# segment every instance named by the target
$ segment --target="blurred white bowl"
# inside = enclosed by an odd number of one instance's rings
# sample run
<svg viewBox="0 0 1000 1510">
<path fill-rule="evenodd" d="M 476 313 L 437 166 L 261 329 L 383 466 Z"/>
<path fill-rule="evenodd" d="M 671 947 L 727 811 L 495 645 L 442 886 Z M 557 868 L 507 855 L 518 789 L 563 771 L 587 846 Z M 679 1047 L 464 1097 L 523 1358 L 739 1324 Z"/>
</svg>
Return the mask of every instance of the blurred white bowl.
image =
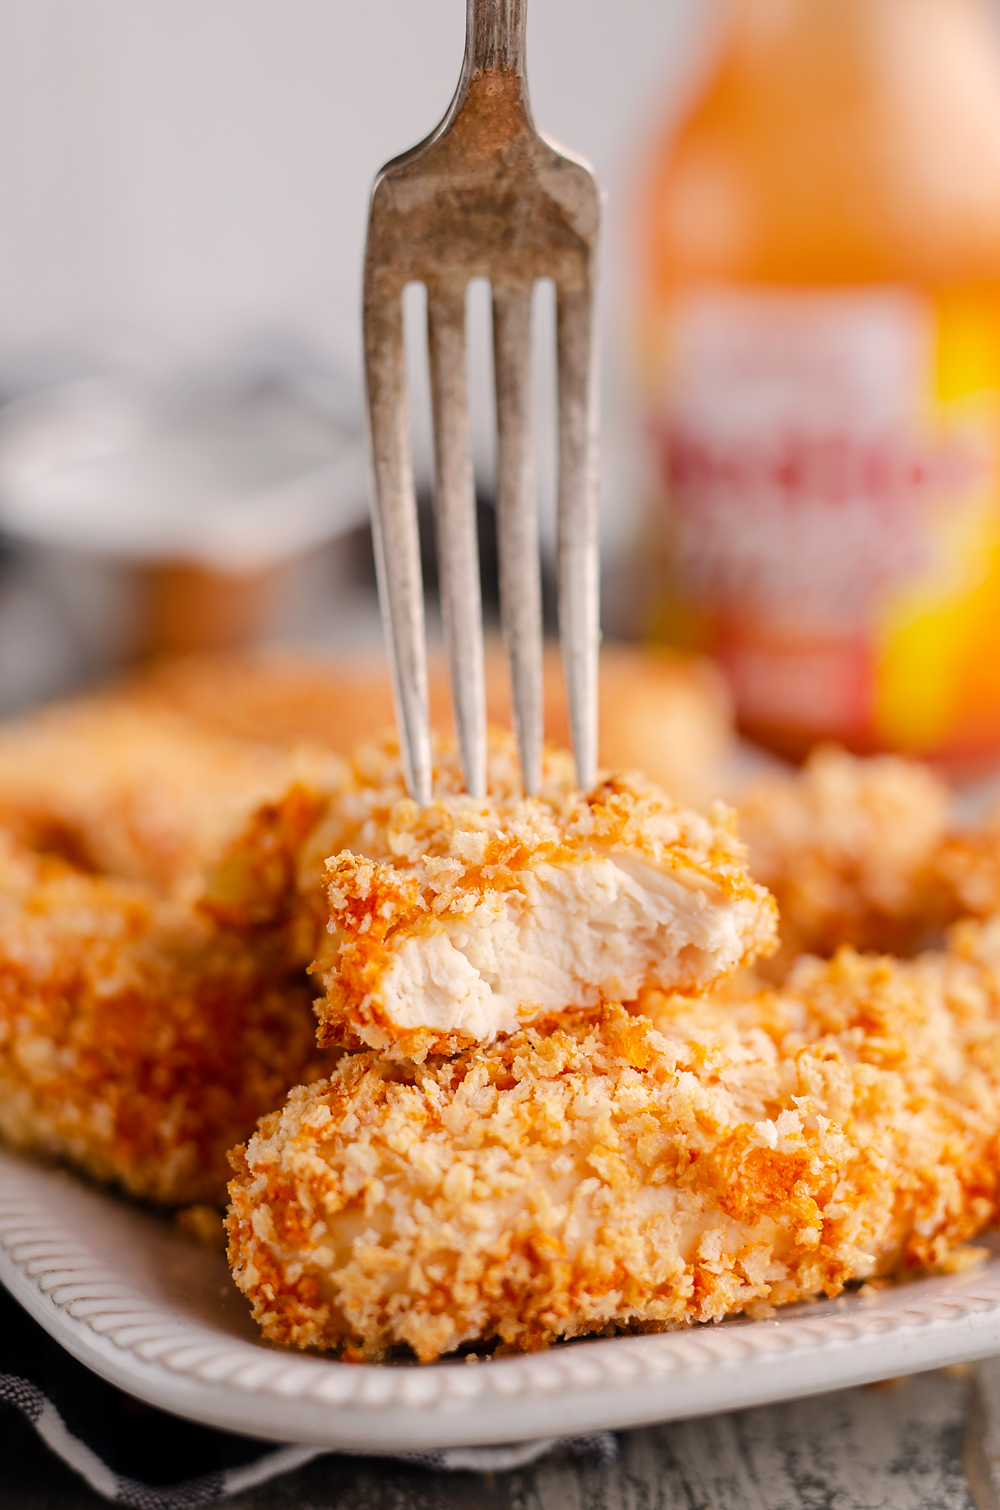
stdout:
<svg viewBox="0 0 1000 1510">
<path fill-rule="evenodd" d="M 314 383 L 286 377 L 210 384 L 176 380 L 158 384 L 131 383 L 117 378 L 93 378 L 31 394 L 8 405 L 0 414 L 0 528 L 18 539 L 136 562 L 185 561 L 232 573 L 258 571 L 292 558 L 364 521 L 368 513 L 365 459 L 361 438 L 336 418 Z"/>
</svg>

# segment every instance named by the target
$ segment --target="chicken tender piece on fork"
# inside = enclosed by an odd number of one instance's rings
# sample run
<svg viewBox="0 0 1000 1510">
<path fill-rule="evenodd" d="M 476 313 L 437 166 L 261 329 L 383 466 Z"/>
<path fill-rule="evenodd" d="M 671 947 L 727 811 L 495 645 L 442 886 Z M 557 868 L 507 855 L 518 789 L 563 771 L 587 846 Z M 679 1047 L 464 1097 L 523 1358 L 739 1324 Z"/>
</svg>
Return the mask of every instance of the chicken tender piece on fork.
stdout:
<svg viewBox="0 0 1000 1510">
<path fill-rule="evenodd" d="M 0 1136 L 16 1146 L 58 1158 L 135 1196 L 172 1205 L 224 1198 L 228 1151 L 297 1082 L 329 1071 L 337 1056 L 316 1051 L 309 992 L 301 975 L 292 978 L 191 911 L 161 898 L 143 885 L 84 874 L 60 859 L 32 854 L 0 830 Z"/>
<path fill-rule="evenodd" d="M 542 795 L 527 800 L 504 773 L 514 759 L 512 742 L 495 742 L 491 794 L 483 800 L 444 790 L 426 809 L 401 796 L 390 802 L 370 787 L 366 819 L 355 826 L 357 852 L 338 841 L 326 863 L 331 920 L 329 949 L 315 967 L 326 991 L 319 1008 L 321 1042 L 372 1047 L 387 1055 L 417 1059 L 488 1041 L 527 1022 L 608 1000 L 631 1000 L 650 983 L 667 989 L 700 990 L 774 946 L 775 912 L 770 894 L 750 879 L 730 811 L 719 805 L 708 818 L 682 808 L 640 776 L 610 775 L 586 796 L 573 787 L 561 757 L 551 757 Z"/>
<path fill-rule="evenodd" d="M 951 887 L 943 880 L 936 863 L 948 826 L 951 798 L 947 786 L 927 767 L 892 756 L 858 758 L 834 746 L 819 746 L 799 772 L 767 776 L 752 787 L 739 802 L 740 832 L 748 845 L 752 874 L 773 892 L 779 907 L 782 950 L 770 968 L 779 974 L 798 953 L 832 954 L 839 945 L 906 955 L 928 942 L 929 935 L 960 914 Z"/>
<path fill-rule="evenodd" d="M 379 1360 L 404 1345 L 426 1362 L 465 1346 L 534 1349 L 563 1338 L 616 1330 L 661 1330 L 839 1291 L 848 1281 L 962 1262 L 961 1244 L 996 1218 L 1000 1116 L 1000 925 L 961 925 L 947 953 L 903 962 L 842 951 L 833 961 L 803 960 L 780 992 L 730 986 L 713 999 L 646 993 L 643 1018 L 612 1005 L 418 1066 L 363 1053 L 345 1056 L 330 1080 L 295 1091 L 235 1156 L 228 1225 L 233 1272 L 271 1342 L 339 1350 L 345 1358 Z"/>
<path fill-rule="evenodd" d="M 319 783 L 305 774 L 277 801 L 263 804 L 207 870 L 199 905 L 216 919 L 238 930 L 260 930 L 266 936 L 283 935 L 289 958 L 304 966 L 329 951 L 328 858 L 344 849 L 382 859 L 390 857 L 386 836 L 399 803 L 409 802 L 396 734 L 356 746 L 349 757 L 323 766 Z M 504 802 L 514 802 L 522 793 L 519 758 L 512 735 L 493 729 L 489 735 L 490 789 Z M 464 782 L 453 742 L 434 737 L 434 789 L 446 801 L 464 794 Z M 573 790 L 573 763 L 568 753 L 549 749 L 545 757 L 546 790 L 560 796 Z"/>
</svg>

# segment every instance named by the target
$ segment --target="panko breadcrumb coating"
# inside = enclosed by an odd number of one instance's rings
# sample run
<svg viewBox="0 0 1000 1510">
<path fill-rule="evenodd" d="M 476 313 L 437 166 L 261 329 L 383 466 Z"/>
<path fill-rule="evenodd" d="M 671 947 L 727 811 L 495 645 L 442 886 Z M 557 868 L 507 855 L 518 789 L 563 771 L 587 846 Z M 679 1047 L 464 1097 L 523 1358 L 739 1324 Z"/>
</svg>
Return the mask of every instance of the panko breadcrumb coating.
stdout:
<svg viewBox="0 0 1000 1510">
<path fill-rule="evenodd" d="M 301 975 L 290 979 L 265 957 L 182 906 L 165 901 L 143 885 L 88 875 L 53 857 L 32 854 L 0 830 L 0 1136 L 16 1146 L 61 1159 L 136 1196 L 167 1204 L 223 1200 L 227 1173 L 226 1154 L 296 1082 L 328 1071 L 337 1056 L 316 1050 L 309 992 Z"/>
<path fill-rule="evenodd" d="M 408 800 L 397 735 L 388 733 L 380 739 L 358 745 L 348 758 L 325 767 L 323 787 L 306 779 L 295 782 L 278 801 L 263 804 L 207 871 L 199 906 L 231 928 L 284 937 L 288 957 L 304 966 L 329 949 L 326 860 L 345 848 L 377 857 L 386 856 L 386 833 L 398 804 Z M 516 744 L 510 734 L 489 730 L 489 787 L 505 801 L 518 799 L 522 791 Z M 446 800 L 463 794 L 464 784 L 454 742 L 434 737 L 434 791 Z M 573 788 L 573 764 L 568 752 L 546 749 L 544 761 L 546 789 L 562 794 Z"/>
<path fill-rule="evenodd" d="M 699 991 L 771 947 L 776 923 L 769 893 L 749 879 L 730 810 L 719 805 L 708 818 L 682 808 L 638 774 L 608 776 L 586 796 L 567 783 L 565 766 L 550 760 L 545 789 L 539 798 L 525 798 L 503 769 L 515 760 L 510 736 L 495 739 L 490 797 L 482 800 L 442 789 L 425 809 L 400 794 L 393 803 L 371 786 L 354 842 L 342 832 L 327 863 L 331 940 L 327 956 L 315 967 L 327 994 L 320 1006 L 320 1042 L 367 1045 L 389 1055 L 418 1059 L 511 1032 L 523 1023 L 605 1000 L 632 1000 L 645 985 Z M 330 810 L 343 814 L 349 803 L 342 793 Z"/>
<path fill-rule="evenodd" d="M 984 918 L 1000 913 L 1000 806 L 994 806 L 976 826 L 956 830 L 949 835 L 936 857 L 936 867 L 942 883 L 951 893 L 955 914 Z"/>
<path fill-rule="evenodd" d="M 174 667 L 124 683 L 119 687 L 44 707 L 0 725 L 0 823 L 31 849 L 60 856 L 83 870 L 148 884 L 165 897 L 199 905 L 227 927 L 245 932 L 250 948 L 259 932 L 286 931 L 291 959 L 305 967 L 317 952 L 328 919 L 323 861 L 345 843 L 364 846 L 365 825 L 406 794 L 395 734 L 354 749 L 349 760 L 321 742 L 347 692 L 326 692 L 309 723 L 305 710 L 318 673 L 304 683 L 250 668 L 243 679 L 226 658 L 197 658 Z M 505 792 L 520 790 L 519 768 L 511 736 L 494 737 L 491 770 Z M 463 783 L 452 745 L 441 740 L 435 780 L 440 790 L 460 792 Z M 563 789 L 572 784 L 570 756 L 551 754 L 548 771 Z M 218 682 L 219 718 L 213 727 L 204 703 Z"/>
<path fill-rule="evenodd" d="M 86 870 L 147 883 L 171 898 L 203 903 L 224 923 L 249 933 L 264 928 L 285 928 L 291 956 L 304 965 L 314 956 L 326 918 L 321 861 L 350 836 L 356 789 L 373 757 L 343 758 L 362 735 L 374 735 L 391 764 L 395 740 L 377 732 L 393 720 L 388 678 L 382 661 L 219 655 L 177 658 L 103 690 L 27 713 L 0 725 L 0 822 L 31 848 L 60 855 Z M 728 747 L 728 711 L 709 669 L 686 661 L 675 666 L 661 656 L 622 649 L 612 653 L 609 686 L 619 756 L 633 747 L 638 763 L 664 764 L 659 756 L 642 761 L 643 747 L 670 732 L 671 757 L 680 771 L 689 752 L 702 798 Z M 494 700 L 502 712 L 508 700 L 498 652 L 493 657 Z M 311 831 L 341 793 L 345 799 L 325 827 L 325 839 L 307 846 Z M 565 724 L 559 676 L 548 675 L 556 726 Z M 442 743 L 442 780 L 450 791 L 458 768 Z M 447 708 L 446 679 L 441 669 L 438 712 Z M 510 785 L 519 781 L 516 761 L 506 757 Z M 402 782 L 399 761 L 381 785 Z"/>
<path fill-rule="evenodd" d="M 150 706 L 170 708 L 215 733 L 291 749 L 304 743 L 347 754 L 362 742 L 380 738 L 394 723 L 390 677 L 384 656 L 323 657 L 317 654 L 195 654 L 158 662 L 130 680 L 122 690 Z M 668 649 L 606 644 L 601 648 L 599 758 L 605 768 L 640 769 L 679 801 L 704 808 L 718 794 L 734 742 L 732 707 L 721 672 L 708 659 Z M 510 729 L 512 722 L 507 654 L 500 643 L 487 640 L 485 663 L 487 710 L 490 723 Z M 545 649 L 545 734 L 556 744 L 569 744 L 569 726 L 558 646 Z M 431 725 L 446 736 L 453 730 L 449 679 L 444 656 L 432 654 L 428 665 Z"/>
<path fill-rule="evenodd" d="M 803 960 L 780 992 L 731 987 L 713 999 L 646 993 L 647 1020 L 614 1005 L 549 1026 L 529 1028 L 456 1057 L 416 1066 L 363 1053 L 345 1056 L 330 1080 L 296 1090 L 233 1158 L 228 1256 L 268 1341 L 340 1350 L 346 1359 L 379 1359 L 402 1344 L 426 1362 L 468 1344 L 533 1349 L 563 1338 L 616 1329 L 664 1329 L 840 1290 L 847 1281 L 938 1264 L 997 1216 L 1000 1113 L 1000 925 L 960 925 L 947 952 L 904 962 L 841 951 L 833 961 Z"/>
<path fill-rule="evenodd" d="M 144 706 L 114 692 L 71 700 L 26 714 L 0 727 L 0 822 L 31 848 L 53 852 L 95 872 L 148 883 L 169 897 L 195 901 L 205 887 L 207 874 L 245 834 L 262 807 L 282 802 L 296 786 L 319 793 L 342 780 L 342 761 L 313 747 L 287 751 L 207 731 L 172 709 Z"/>
<path fill-rule="evenodd" d="M 334 658 L 311 654 L 280 652 L 216 652 L 170 657 L 150 663 L 121 683 L 117 691 L 139 706 L 173 711 L 207 733 L 291 751 L 304 744 L 346 754 L 365 741 L 382 738 L 395 724 L 389 669 L 383 653 Z"/>
<path fill-rule="evenodd" d="M 772 966 L 780 971 L 800 951 L 829 956 L 841 945 L 907 955 L 928 941 L 928 935 L 959 914 L 937 868 L 937 855 L 946 833 L 951 798 L 947 786 L 927 767 L 892 756 L 854 757 L 836 746 L 817 746 L 799 772 L 766 776 L 752 787 L 739 802 L 740 832 L 749 849 L 752 874 L 773 892 L 779 907 L 782 952 Z"/>
</svg>

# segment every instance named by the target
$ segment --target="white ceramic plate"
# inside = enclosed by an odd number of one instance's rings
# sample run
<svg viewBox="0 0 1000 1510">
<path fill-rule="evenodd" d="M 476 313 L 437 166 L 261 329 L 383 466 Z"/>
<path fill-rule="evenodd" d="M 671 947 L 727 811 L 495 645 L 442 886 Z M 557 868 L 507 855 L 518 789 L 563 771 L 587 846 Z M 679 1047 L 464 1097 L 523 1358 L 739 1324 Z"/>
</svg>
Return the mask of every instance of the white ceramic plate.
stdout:
<svg viewBox="0 0 1000 1510">
<path fill-rule="evenodd" d="M 264 1438 L 372 1453 L 513 1441 L 623 1427 L 748 1406 L 838 1388 L 1000 1353 L 1000 1254 L 970 1274 L 925 1279 L 880 1291 L 868 1301 L 857 1294 L 789 1308 L 768 1321 L 733 1321 L 677 1333 L 576 1342 L 541 1353 L 472 1364 L 358 1366 L 279 1350 L 261 1343 L 245 1302 L 232 1283 L 223 1258 L 187 1243 L 166 1223 L 73 1178 L 0 1149 L 0 1280 L 57 1341 L 95 1372 L 153 1405 L 192 1419 Z"/>
</svg>

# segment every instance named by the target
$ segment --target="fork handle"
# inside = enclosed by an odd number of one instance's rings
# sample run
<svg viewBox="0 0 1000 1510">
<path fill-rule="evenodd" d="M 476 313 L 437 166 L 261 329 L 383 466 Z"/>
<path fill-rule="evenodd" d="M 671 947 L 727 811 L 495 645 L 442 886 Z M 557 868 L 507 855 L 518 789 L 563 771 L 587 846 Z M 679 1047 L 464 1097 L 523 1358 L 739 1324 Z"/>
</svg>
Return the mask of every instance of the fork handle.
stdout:
<svg viewBox="0 0 1000 1510">
<path fill-rule="evenodd" d="M 465 74 L 470 78 L 483 73 L 499 71 L 523 77 L 525 70 L 525 37 L 527 0 L 467 0 L 467 24 Z"/>
</svg>

